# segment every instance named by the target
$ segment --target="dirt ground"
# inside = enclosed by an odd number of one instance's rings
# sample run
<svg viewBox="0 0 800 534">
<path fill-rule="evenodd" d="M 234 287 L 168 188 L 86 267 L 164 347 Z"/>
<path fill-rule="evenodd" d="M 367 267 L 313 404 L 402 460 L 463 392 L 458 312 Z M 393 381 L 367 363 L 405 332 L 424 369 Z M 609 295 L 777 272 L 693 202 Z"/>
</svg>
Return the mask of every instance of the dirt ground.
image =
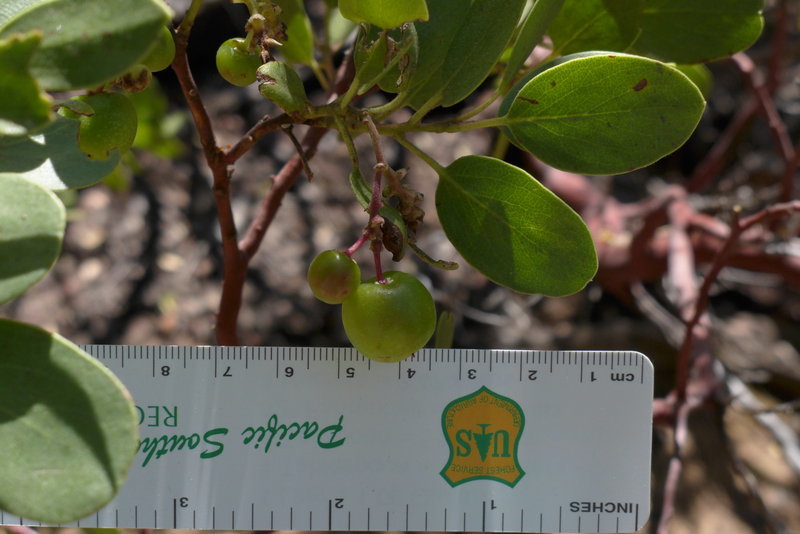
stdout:
<svg viewBox="0 0 800 534">
<path fill-rule="evenodd" d="M 222 264 L 209 174 L 189 121 L 179 134 L 185 150 L 176 159 L 163 159 L 145 151 L 135 154 L 140 169 L 132 173 L 127 187 L 115 188 L 102 184 L 79 191 L 69 203 L 69 222 L 63 252 L 51 274 L 21 298 L 0 307 L 0 315 L 24 320 L 58 332 L 77 343 L 214 345 L 214 316 L 220 295 Z M 337 308 L 314 300 L 303 277 L 310 261 L 320 250 L 346 247 L 357 238 L 366 219 L 348 186 L 349 159 L 342 145 L 329 134 L 311 162 L 314 180 L 300 179 L 288 195 L 249 271 L 239 325 L 243 345 L 347 346 Z M 797 434 L 800 426 L 796 402 L 772 415 L 789 435 L 782 442 L 773 435 L 776 425 L 764 426 L 750 404 L 734 401 L 723 413 L 697 412 L 691 422 L 691 437 L 671 534 L 721 534 L 800 533 L 800 469 Z M 638 310 L 616 300 L 594 282 L 579 294 L 559 299 L 520 295 L 490 283 L 463 261 L 456 272 L 443 272 L 407 258 L 400 265 L 432 287 L 438 307 L 456 312 L 456 347 L 534 349 L 631 349 L 646 353 L 656 365 L 656 395 L 664 395 L 674 383 L 675 344 Z M 748 385 L 756 400 L 769 406 L 796 401 L 800 392 L 800 294 L 779 280 L 731 270 L 724 272 L 712 298 L 714 339 L 721 362 Z M 221 144 L 232 143 L 258 118 L 273 111 L 253 87 L 235 88 L 225 84 L 205 60 L 221 40 L 237 32 L 239 8 L 214 3 L 200 19 L 192 51 L 196 76 Z M 719 83 L 701 126 L 685 148 L 639 184 L 628 176 L 605 179 L 624 201 L 673 178 L 682 161 L 700 156 L 736 108 L 740 82 L 733 82 L 733 88 Z M 265 137 L 236 167 L 234 211 L 240 228 L 248 223 L 273 176 L 295 151 L 285 136 L 276 134 Z M 460 260 L 438 226 L 432 201 L 435 175 L 424 163 L 387 145 L 392 165 L 409 168 L 410 179 L 426 196 L 425 230 L 420 234 L 420 245 L 435 257 Z M 417 137 L 416 142 L 443 163 L 461 155 L 486 153 L 491 141 L 488 131 L 467 134 Z M 672 440 L 670 431 L 658 427 L 654 433 L 653 484 L 653 517 L 657 517 Z M 800 69 L 790 68 L 778 102 L 796 141 L 800 136 L 797 84 L 792 78 Z M 745 143 L 740 159 L 769 169 L 769 141 Z M 172 112 L 185 110 L 172 72 L 158 74 Z M 713 66 L 721 81 L 732 79 L 730 64 Z M 730 468 L 729 451 L 741 468 L 737 473 Z M 731 179 L 734 195 L 746 186 Z M 752 138 L 769 136 L 755 125 Z M 641 532 L 653 532 L 653 521 Z"/>
</svg>

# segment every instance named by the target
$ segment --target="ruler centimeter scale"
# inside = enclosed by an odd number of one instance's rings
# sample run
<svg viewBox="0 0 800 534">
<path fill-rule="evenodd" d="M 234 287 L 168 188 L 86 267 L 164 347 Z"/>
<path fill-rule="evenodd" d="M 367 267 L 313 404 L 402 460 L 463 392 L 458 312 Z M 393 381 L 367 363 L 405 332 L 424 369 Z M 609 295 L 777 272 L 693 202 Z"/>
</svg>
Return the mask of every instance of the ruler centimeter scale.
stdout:
<svg viewBox="0 0 800 534">
<path fill-rule="evenodd" d="M 140 424 L 140 445 L 127 480 L 114 500 L 97 513 L 70 525 L 86 527 L 270 530 L 357 530 L 538 532 L 632 532 L 640 529 L 649 517 L 653 367 L 647 358 L 638 352 L 426 349 L 399 363 L 373 363 L 349 348 L 136 346 L 82 346 L 118 376 L 133 395 Z M 39 525 L 7 513 L 0 513 L 0 524 Z"/>
</svg>

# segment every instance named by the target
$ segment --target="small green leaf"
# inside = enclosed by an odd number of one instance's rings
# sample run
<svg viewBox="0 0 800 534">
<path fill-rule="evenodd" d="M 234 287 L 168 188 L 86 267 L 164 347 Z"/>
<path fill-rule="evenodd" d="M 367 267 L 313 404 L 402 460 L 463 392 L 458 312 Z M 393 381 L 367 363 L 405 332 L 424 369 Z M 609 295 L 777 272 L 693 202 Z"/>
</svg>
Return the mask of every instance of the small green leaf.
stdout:
<svg viewBox="0 0 800 534">
<path fill-rule="evenodd" d="M 428 10 L 425 0 L 339 0 L 339 9 L 344 17 L 356 23 L 369 23 L 385 29 L 395 28 L 407 22 L 419 20 L 428 20 Z"/>
<path fill-rule="evenodd" d="M 314 39 L 310 22 L 307 15 L 302 0 L 273 0 L 281 9 L 280 18 L 286 26 L 287 39 L 280 48 L 280 51 L 287 62 L 311 65 L 314 61 Z"/>
<path fill-rule="evenodd" d="M 708 99 L 711 95 L 713 88 L 714 81 L 712 72 L 708 67 L 703 64 L 690 64 L 692 65 L 680 64 L 677 65 L 671 64 L 672 67 L 678 70 L 688 77 L 698 88 L 701 92 L 704 98 Z"/>
<path fill-rule="evenodd" d="M 17 175 L 0 173 L 0 256 L 0 304 L 19 295 L 44 276 L 52 266 L 60 253 L 65 226 L 65 209 L 60 200 L 51 192 Z"/>
<path fill-rule="evenodd" d="M 266 98 L 274 102 L 288 113 L 300 111 L 308 107 L 308 101 L 302 81 L 293 68 L 282 62 L 276 61 L 271 61 L 257 68 L 257 78 L 259 82 L 259 92 Z"/>
<path fill-rule="evenodd" d="M 764 23 L 761 13 L 764 0 L 643 0 L 644 4 L 639 21 L 641 35 L 634 45 L 638 53 L 677 63 L 692 63 L 705 62 L 730 56 L 751 46 L 761 34 Z"/>
<path fill-rule="evenodd" d="M 501 105 L 500 114 L 505 116 L 510 140 L 553 167 L 582 174 L 613 174 L 627 172 L 650 164 L 675 150 L 685 142 L 694 130 L 702 114 L 705 102 L 696 86 L 682 73 L 658 61 L 632 55 L 598 52 L 568 56 L 519 83 Z"/>
<path fill-rule="evenodd" d="M 108 159 L 101 161 L 90 160 L 78 147 L 78 134 L 79 122 L 57 115 L 55 120 L 38 133 L 31 136 L 10 136 L 0 137 L 0 172 L 19 173 L 27 179 L 52 190 L 59 190 L 84 187 L 94 184 L 112 172 L 119 160 L 119 155 L 115 150 Z"/>
<path fill-rule="evenodd" d="M 435 105 L 450 106 L 459 102 L 473 92 L 489 75 L 508 43 L 525 5 L 525 0 L 503 0 L 502 9 L 498 9 L 497 0 L 429 0 L 430 18 L 428 22 L 415 24 L 419 45 L 419 58 L 408 89 L 410 105 L 416 109 Z"/>
<path fill-rule="evenodd" d="M 437 212 L 446 235 L 464 259 L 494 282 L 520 292 L 559 296 L 578 292 L 593 278 L 598 266 L 591 234 L 582 219 L 560 199 L 523 170 L 497 159 L 481 156 L 465 156 L 455 161 L 441 172 L 436 192 Z"/>
<path fill-rule="evenodd" d="M 356 199 L 365 211 L 368 210 L 372 194 L 371 186 L 367 183 L 358 169 L 355 169 L 350 172 L 348 179 Z M 396 226 L 402 236 L 403 243 L 407 238 L 407 227 L 400 213 L 392 206 L 385 204 L 379 209 L 379 214 L 385 219 Z"/>
<path fill-rule="evenodd" d="M 0 508 L 22 517 L 49 523 L 65 523 L 84 517 L 106 504 L 120 488 L 138 446 L 137 419 L 132 401 L 124 387 L 109 370 L 63 337 L 20 322 L 0 318 L 0 418 Z"/>
<path fill-rule="evenodd" d="M 358 168 L 354 168 L 349 174 L 349 182 L 357 200 L 364 210 L 367 210 L 371 200 L 371 186 L 366 181 Z"/>
<path fill-rule="evenodd" d="M 329 40 L 328 44 L 333 52 L 340 49 L 357 26 L 356 24 L 342 16 L 340 10 L 334 6 L 328 7 L 331 11 L 327 21 L 327 35 Z"/>
<path fill-rule="evenodd" d="M 418 58 L 418 42 L 414 24 L 407 24 L 402 27 L 388 31 L 380 31 L 376 26 L 370 26 L 365 30 L 361 30 L 355 47 L 354 58 L 359 86 L 358 94 L 362 94 L 373 88 L 376 82 L 383 91 L 397 93 L 403 90 L 408 86 Z"/>
<path fill-rule="evenodd" d="M 33 4 L 10 17 L 0 29 L 0 38 L 36 30 L 40 31 L 43 37 L 41 46 L 33 56 L 30 70 L 45 90 L 66 90 L 100 85 L 123 74 L 147 55 L 151 46 L 171 17 L 171 11 L 162 0 L 139 0 L 135 2 L 128 0 L 51 0 Z"/>
<path fill-rule="evenodd" d="M 539 43 L 550 25 L 559 12 L 565 0 L 536 0 L 522 24 L 517 38 L 513 46 L 500 84 L 501 88 L 507 88 L 512 82 L 518 71 L 524 64 L 533 50 Z"/>
<path fill-rule="evenodd" d="M 31 58 L 41 41 L 41 35 L 37 32 L 32 32 L 23 36 L 17 36 L 0 40 L 0 92 L 3 96 L 0 100 L 0 135 L 22 135 L 33 129 L 40 128 L 52 119 L 51 100 L 47 94 L 41 91 L 36 81 L 30 74 L 28 69 Z"/>
</svg>

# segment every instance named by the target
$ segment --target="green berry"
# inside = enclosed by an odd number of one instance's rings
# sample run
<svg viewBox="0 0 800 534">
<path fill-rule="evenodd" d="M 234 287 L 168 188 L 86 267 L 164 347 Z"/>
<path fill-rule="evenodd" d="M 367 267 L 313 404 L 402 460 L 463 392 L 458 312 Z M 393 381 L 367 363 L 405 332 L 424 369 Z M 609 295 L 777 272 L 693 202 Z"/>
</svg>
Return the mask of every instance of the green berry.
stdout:
<svg viewBox="0 0 800 534">
<path fill-rule="evenodd" d="M 246 86 L 252 84 L 256 79 L 256 71 L 262 63 L 260 54 L 248 51 L 243 38 L 232 38 L 222 43 L 219 48 L 216 55 L 216 66 L 221 76 L 231 83 L 238 86 Z"/>
<path fill-rule="evenodd" d="M 374 279 L 361 283 L 353 294 L 343 303 L 342 312 L 345 331 L 353 346 L 365 356 L 376 361 L 395 362 L 404 359 L 423 347 L 434 333 L 436 318 L 435 304 L 432 297 L 423 284 L 413 276 L 404 272 L 390 271 L 384 274 L 384 282 L 378 282 Z"/>
<path fill-rule="evenodd" d="M 144 65 L 152 72 L 157 72 L 166 69 L 171 65 L 175 55 L 175 45 L 172 33 L 168 27 L 164 26 L 152 47 L 145 58 L 140 62 Z"/>
<path fill-rule="evenodd" d="M 360 269 L 354 260 L 342 252 L 335 250 L 328 250 L 321 253 L 312 261 L 307 274 L 307 279 L 313 294 L 320 300 L 329 304 L 341 304 L 355 291 L 360 282 Z"/>
<path fill-rule="evenodd" d="M 137 112 L 132 102 L 125 94 L 105 92 L 79 96 L 74 99 L 90 105 L 94 113 L 90 115 L 78 114 L 66 108 L 62 107 L 59 113 L 68 118 L 77 119 L 80 123 L 78 133 L 78 143 L 80 150 L 93 160 L 105 160 L 109 158 L 111 152 L 115 150 L 121 153 L 127 151 L 133 143 L 137 128 Z"/>
</svg>

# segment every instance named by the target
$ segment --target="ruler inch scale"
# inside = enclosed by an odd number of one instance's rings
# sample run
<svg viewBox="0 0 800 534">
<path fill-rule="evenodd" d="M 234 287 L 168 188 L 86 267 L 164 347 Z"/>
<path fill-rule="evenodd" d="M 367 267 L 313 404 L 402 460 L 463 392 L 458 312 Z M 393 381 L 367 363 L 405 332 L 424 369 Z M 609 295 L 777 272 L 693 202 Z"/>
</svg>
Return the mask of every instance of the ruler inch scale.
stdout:
<svg viewBox="0 0 800 534">
<path fill-rule="evenodd" d="M 372 362 L 350 348 L 84 345 L 84 349 L 120 377 L 134 398 L 140 429 L 140 445 L 127 480 L 114 500 L 95 514 L 63 527 L 241 530 L 557 532 L 636 532 L 649 518 L 653 379 L 652 363 L 635 351 L 570 351 L 423 349 L 407 360 L 391 364 Z M 37 522 L 0 512 L 0 524 L 44 526 Z"/>
</svg>

